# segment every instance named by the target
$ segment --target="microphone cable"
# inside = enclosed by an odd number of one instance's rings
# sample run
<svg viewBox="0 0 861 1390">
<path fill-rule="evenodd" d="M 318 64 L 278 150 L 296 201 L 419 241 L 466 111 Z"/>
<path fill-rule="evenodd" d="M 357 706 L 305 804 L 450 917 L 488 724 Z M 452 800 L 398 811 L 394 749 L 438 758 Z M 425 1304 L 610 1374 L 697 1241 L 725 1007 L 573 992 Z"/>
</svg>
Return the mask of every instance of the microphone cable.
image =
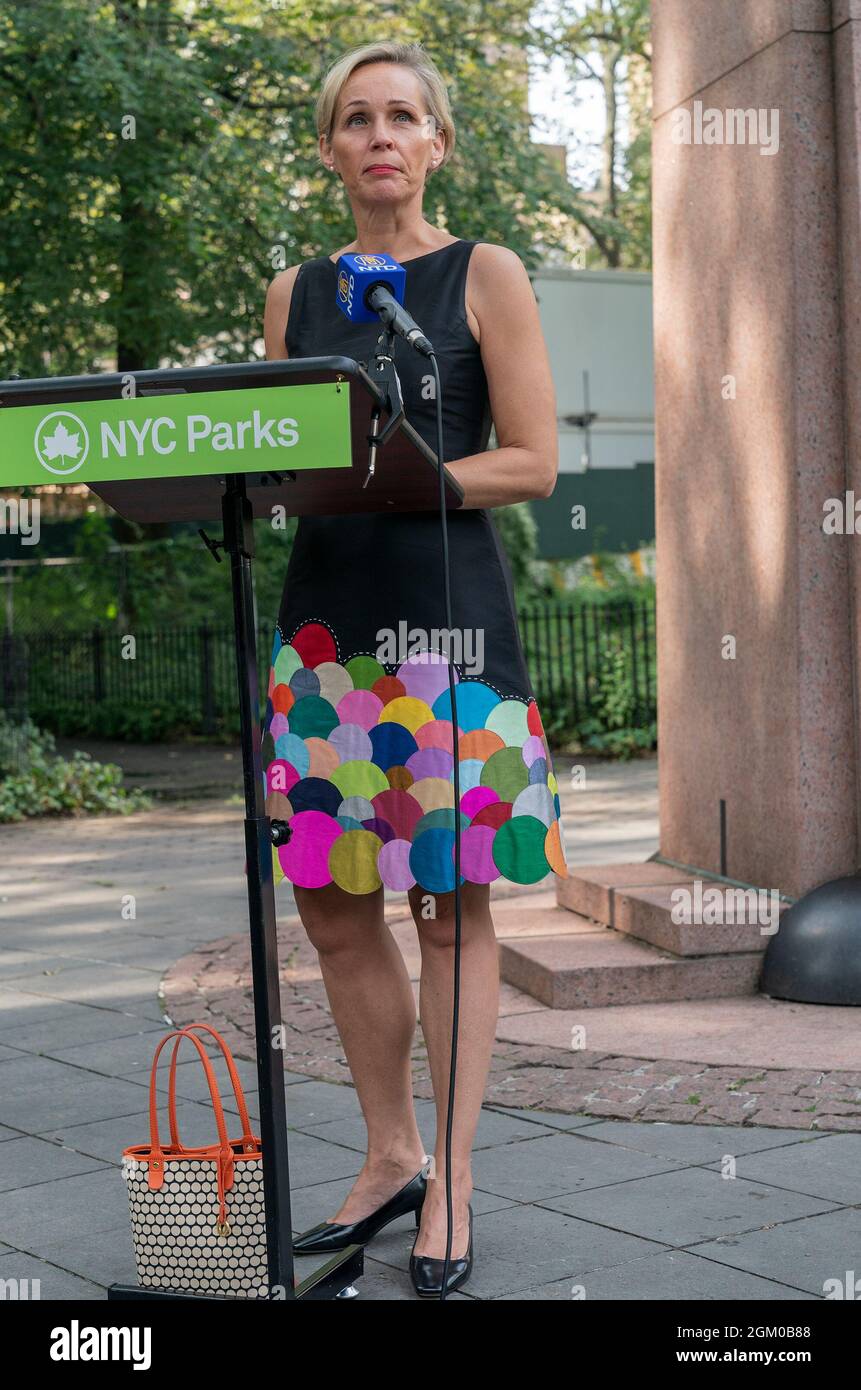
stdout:
<svg viewBox="0 0 861 1390">
<path fill-rule="evenodd" d="M 460 870 L 461 830 L 458 725 L 454 673 L 450 649 L 453 626 L 451 604 L 450 566 L 445 498 L 443 446 L 442 399 L 439 367 L 435 353 L 432 348 L 426 354 L 432 365 L 435 383 L 438 472 L 446 626 L 449 642 L 447 664 L 452 713 L 455 842 L 454 846 L 455 906 L 453 1005 L 450 1069 L 445 1142 L 445 1160 L 447 1232 L 440 1301 L 446 1299 L 453 1239 L 453 1213 L 451 1175 L 451 1146 L 456 1078 L 460 991 L 461 921 Z"/>
</svg>

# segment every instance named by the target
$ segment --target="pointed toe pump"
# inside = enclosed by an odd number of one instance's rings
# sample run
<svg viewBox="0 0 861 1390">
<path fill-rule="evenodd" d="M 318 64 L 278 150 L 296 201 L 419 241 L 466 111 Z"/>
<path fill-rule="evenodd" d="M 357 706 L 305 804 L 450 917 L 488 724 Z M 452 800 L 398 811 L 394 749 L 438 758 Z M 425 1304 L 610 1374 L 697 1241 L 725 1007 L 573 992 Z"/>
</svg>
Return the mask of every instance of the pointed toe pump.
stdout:
<svg viewBox="0 0 861 1390">
<path fill-rule="evenodd" d="M 445 1259 L 424 1256 L 417 1256 L 413 1253 L 410 1257 L 409 1269 L 414 1288 L 419 1297 L 428 1298 L 439 1298 L 441 1294 Z M 468 1247 L 464 1257 L 450 1259 L 449 1264 L 449 1273 L 446 1288 L 447 1294 L 464 1284 L 471 1275 L 473 1263 L 473 1211 L 470 1203 L 469 1210 L 469 1232 Z M 413 1252 L 418 1239 L 418 1235 L 413 1245 Z"/>
<path fill-rule="evenodd" d="M 423 1169 L 391 1198 L 368 1216 L 354 1223 L 342 1223 L 322 1222 L 302 1233 L 294 1239 L 293 1248 L 294 1255 L 326 1253 L 339 1251 L 353 1244 L 364 1245 L 389 1223 L 400 1216 L 414 1212 L 418 1227 L 427 1185 L 427 1180 Z"/>
</svg>

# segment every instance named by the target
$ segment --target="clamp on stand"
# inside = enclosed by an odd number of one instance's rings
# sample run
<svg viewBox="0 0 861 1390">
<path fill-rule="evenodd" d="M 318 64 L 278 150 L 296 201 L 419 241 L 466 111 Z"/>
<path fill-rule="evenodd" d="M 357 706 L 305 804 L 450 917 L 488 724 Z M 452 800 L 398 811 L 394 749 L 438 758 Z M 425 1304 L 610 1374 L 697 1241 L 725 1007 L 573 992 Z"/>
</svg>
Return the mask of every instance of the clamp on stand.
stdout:
<svg viewBox="0 0 861 1390">
<path fill-rule="evenodd" d="M 223 539 L 218 539 L 209 537 L 203 528 L 198 528 L 198 533 L 209 551 L 215 560 L 220 563 L 223 557 L 218 552 L 226 547 Z"/>
<path fill-rule="evenodd" d="M 384 444 L 405 418 L 401 386 L 393 358 L 394 334 L 393 329 L 384 326 L 378 338 L 374 358 L 368 366 L 368 374 L 384 395 L 384 401 L 373 408 L 371 419 L 372 431 L 366 436 L 369 446 L 369 461 L 368 472 L 362 486 L 366 487 L 375 470 L 377 449 Z M 389 413 L 389 419 L 383 429 L 379 431 L 379 421 L 383 408 Z"/>
</svg>

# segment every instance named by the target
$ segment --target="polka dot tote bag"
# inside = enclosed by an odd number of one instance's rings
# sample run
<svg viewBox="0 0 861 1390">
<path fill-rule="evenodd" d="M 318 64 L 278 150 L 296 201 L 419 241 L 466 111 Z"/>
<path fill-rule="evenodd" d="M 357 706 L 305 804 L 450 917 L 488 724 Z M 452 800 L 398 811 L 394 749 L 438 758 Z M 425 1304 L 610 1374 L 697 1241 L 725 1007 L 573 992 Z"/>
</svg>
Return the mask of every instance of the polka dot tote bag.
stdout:
<svg viewBox="0 0 861 1390">
<path fill-rule="evenodd" d="M 241 1298 L 269 1298 L 261 1140 L 252 1131 L 241 1083 L 230 1049 L 218 1033 L 207 1024 L 192 1024 L 167 1034 L 156 1047 L 150 1079 L 150 1142 L 123 1149 L 123 1173 L 127 1186 L 139 1285 L 179 1292 Z M 178 1051 L 185 1036 L 197 1047 L 210 1090 L 219 1137 L 217 1143 L 197 1148 L 183 1146 L 178 1135 L 176 1116 L 176 1071 Z M 242 1131 L 240 1138 L 229 1140 L 216 1075 L 195 1029 L 211 1033 L 225 1057 L 239 1112 Z M 157 1124 L 156 1077 L 160 1053 L 170 1038 L 176 1038 L 171 1061 L 168 1104 L 170 1143 L 162 1143 Z"/>
</svg>

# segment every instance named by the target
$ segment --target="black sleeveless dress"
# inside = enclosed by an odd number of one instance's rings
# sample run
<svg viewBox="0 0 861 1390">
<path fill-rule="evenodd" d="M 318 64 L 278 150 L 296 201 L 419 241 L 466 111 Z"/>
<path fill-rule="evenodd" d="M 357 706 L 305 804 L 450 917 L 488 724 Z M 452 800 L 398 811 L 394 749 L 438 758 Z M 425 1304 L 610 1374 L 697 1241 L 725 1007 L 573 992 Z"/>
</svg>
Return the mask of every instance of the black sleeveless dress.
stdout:
<svg viewBox="0 0 861 1390">
<path fill-rule="evenodd" d="M 400 892 L 416 884 L 433 893 L 454 889 L 454 804 L 451 705 L 446 662 L 438 632 L 446 627 L 440 519 L 435 511 L 300 517 L 285 580 L 272 651 L 262 745 L 267 814 L 291 821 L 291 841 L 274 851 L 275 878 L 309 888 L 331 884 L 358 895 L 386 886 Z M 552 873 L 567 877 L 557 782 L 517 630 L 511 569 L 488 509 L 466 509 L 447 512 L 453 628 L 464 637 L 454 656 L 458 721 L 462 880 L 485 883 L 501 878 L 529 885 Z M 473 241 L 460 240 L 406 262 L 405 306 L 436 346 L 442 387 L 445 462 L 485 451 L 492 423 L 481 353 L 465 316 L 465 282 Z M 367 363 L 377 342 L 379 324 L 350 324 L 336 305 L 336 264 L 325 255 L 302 264 L 295 280 L 285 338 L 290 358 L 341 353 Z M 407 419 L 435 452 L 436 418 L 428 362 L 398 338 L 393 349 Z"/>
</svg>

